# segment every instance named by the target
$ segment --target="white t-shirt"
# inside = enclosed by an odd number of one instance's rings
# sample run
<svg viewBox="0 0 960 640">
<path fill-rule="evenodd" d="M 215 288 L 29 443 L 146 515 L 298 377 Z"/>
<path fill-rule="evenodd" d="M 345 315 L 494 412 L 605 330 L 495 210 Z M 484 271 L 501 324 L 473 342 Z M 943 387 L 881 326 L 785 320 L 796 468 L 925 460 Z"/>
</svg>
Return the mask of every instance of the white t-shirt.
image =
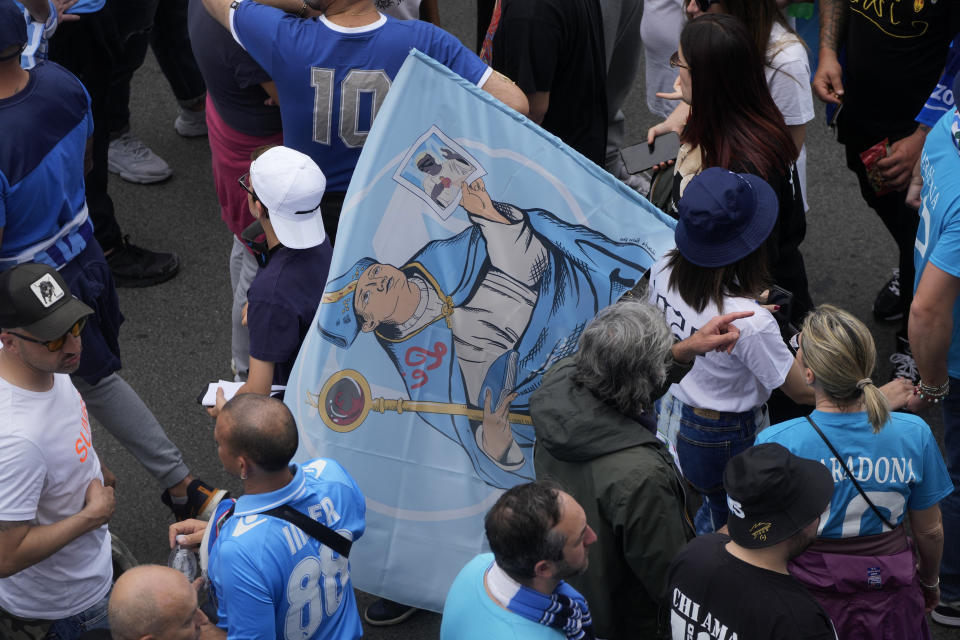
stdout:
<svg viewBox="0 0 960 640">
<path fill-rule="evenodd" d="M 15 386 L 0 377 L 0 500 L 0 521 L 29 521 L 34 525 L 53 524 L 79 512 L 84 506 L 86 489 L 93 478 L 102 478 L 99 459 L 93 448 L 86 407 L 68 375 L 56 374 L 53 388 L 45 392 L 32 392 Z M 112 568 L 110 534 L 104 525 L 75 539 L 53 555 L 5 579 L 0 579 L 0 607 L 20 617 L 56 620 L 82 612 L 104 597 L 111 586 Z"/>
<path fill-rule="evenodd" d="M 775 21 L 771 30 L 766 54 L 767 64 L 764 68 L 766 80 L 773 99 L 788 126 L 805 124 L 815 117 L 810 78 L 809 57 L 802 41 Z M 807 204 L 806 165 L 805 144 L 801 149 L 796 163 L 800 179 L 805 210 L 809 208 Z"/>
<path fill-rule="evenodd" d="M 723 306 L 723 313 L 752 310 L 755 315 L 734 322 L 740 332 L 740 336 L 731 354 L 712 352 L 697 357 L 692 368 L 680 382 L 671 386 L 670 393 L 679 400 L 693 407 L 724 412 L 746 412 L 756 408 L 768 400 L 772 391 L 783 384 L 792 365 L 794 358 L 783 341 L 776 321 L 771 313 L 749 298 L 726 297 Z M 676 339 L 688 338 L 712 318 L 720 314 L 715 304 L 709 303 L 700 314 L 683 301 L 678 291 L 668 289 L 670 271 L 663 257 L 651 270 L 649 301 L 664 311 L 667 322 Z"/>
</svg>

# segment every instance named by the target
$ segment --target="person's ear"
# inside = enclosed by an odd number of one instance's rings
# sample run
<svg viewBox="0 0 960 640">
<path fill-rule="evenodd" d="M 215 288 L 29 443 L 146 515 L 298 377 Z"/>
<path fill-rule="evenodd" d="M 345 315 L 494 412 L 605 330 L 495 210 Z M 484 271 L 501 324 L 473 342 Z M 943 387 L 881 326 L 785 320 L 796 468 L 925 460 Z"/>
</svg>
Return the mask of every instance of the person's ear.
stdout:
<svg viewBox="0 0 960 640">
<path fill-rule="evenodd" d="M 535 577 L 539 578 L 552 579 L 556 572 L 554 563 L 546 560 L 539 560 L 534 567 Z"/>
<path fill-rule="evenodd" d="M 808 386 L 812 386 L 815 381 L 815 376 L 813 372 L 810 368 L 804 367 L 803 372 L 805 381 Z"/>
<path fill-rule="evenodd" d="M 365 318 L 361 326 L 361 332 L 371 332 L 375 330 L 379 326 L 380 322 L 376 320 L 372 319 L 367 319 Z"/>
</svg>

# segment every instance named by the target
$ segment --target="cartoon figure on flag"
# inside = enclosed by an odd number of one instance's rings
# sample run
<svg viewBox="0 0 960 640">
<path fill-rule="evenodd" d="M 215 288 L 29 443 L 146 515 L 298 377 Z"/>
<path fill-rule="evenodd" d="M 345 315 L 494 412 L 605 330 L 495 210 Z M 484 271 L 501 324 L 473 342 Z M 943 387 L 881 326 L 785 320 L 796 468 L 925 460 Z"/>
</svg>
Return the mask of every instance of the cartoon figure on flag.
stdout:
<svg viewBox="0 0 960 640">
<path fill-rule="evenodd" d="M 563 221 L 549 211 L 493 201 L 482 180 L 461 185 L 460 206 L 467 212 L 471 226 L 452 237 L 430 241 L 402 265 L 383 264 L 363 256 L 347 272 L 328 281 L 318 318 L 322 337 L 341 348 L 349 348 L 360 334 L 372 334 L 397 368 L 411 398 L 424 397 L 433 401 L 396 403 L 392 410 L 416 411 L 424 421 L 463 447 L 481 480 L 502 489 L 533 478 L 532 449 L 534 434 L 527 402 L 549 364 L 575 351 L 585 320 L 570 328 L 568 318 L 588 319 L 630 289 L 643 274 L 652 257 L 639 245 L 614 241 L 590 229 Z M 317 408 L 328 427 L 342 432 L 359 425 L 371 410 L 362 374 L 352 371 L 350 375 L 334 375 L 317 396 Z"/>
<path fill-rule="evenodd" d="M 584 326 L 603 308 L 618 301 L 674 243 L 673 221 L 615 178 L 486 93 L 419 52 L 412 52 L 397 76 L 371 128 L 343 203 L 330 272 L 312 329 L 305 338 L 284 395 L 301 431 L 297 461 L 330 456 L 347 468 L 365 494 L 368 528 L 351 561 L 351 582 L 368 593 L 439 611 L 450 585 L 463 564 L 484 548 L 483 517 L 505 488 L 534 478 L 534 434 L 528 400 L 553 362 L 575 353 Z"/>
</svg>

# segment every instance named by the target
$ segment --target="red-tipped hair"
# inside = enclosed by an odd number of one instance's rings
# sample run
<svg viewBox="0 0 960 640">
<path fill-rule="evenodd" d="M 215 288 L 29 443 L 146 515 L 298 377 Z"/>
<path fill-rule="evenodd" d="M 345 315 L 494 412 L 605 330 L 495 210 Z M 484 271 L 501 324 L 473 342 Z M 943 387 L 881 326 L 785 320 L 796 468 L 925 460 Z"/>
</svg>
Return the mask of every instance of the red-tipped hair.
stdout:
<svg viewBox="0 0 960 640">
<path fill-rule="evenodd" d="M 704 168 L 717 166 L 737 171 L 749 170 L 766 179 L 772 175 L 784 173 L 797 158 L 798 152 L 781 115 L 770 94 L 763 70 L 763 58 L 743 24 L 735 17 L 723 14 L 709 14 L 688 22 L 681 34 L 680 45 L 691 73 L 691 114 L 682 136 L 683 141 L 701 149 Z"/>
</svg>

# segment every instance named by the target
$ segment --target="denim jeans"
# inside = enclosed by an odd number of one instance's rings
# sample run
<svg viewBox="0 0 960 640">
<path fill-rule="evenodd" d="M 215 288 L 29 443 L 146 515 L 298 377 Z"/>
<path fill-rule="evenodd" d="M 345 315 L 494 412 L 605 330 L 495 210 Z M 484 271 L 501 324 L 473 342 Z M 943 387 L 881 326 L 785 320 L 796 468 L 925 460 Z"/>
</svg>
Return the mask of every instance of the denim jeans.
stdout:
<svg viewBox="0 0 960 640">
<path fill-rule="evenodd" d="M 941 591 L 941 599 L 945 602 L 960 602 L 960 379 L 950 377 L 950 392 L 943 402 L 945 460 L 954 490 L 949 496 L 939 503 L 942 515 L 944 534 L 944 550 L 940 569 Z"/>
<path fill-rule="evenodd" d="M 667 394 L 660 402 L 661 416 L 667 417 L 669 424 L 658 427 L 674 438 L 679 465 L 685 478 L 703 496 L 703 504 L 695 516 L 694 525 L 698 535 L 716 531 L 726 523 L 728 512 L 722 479 L 725 466 L 730 459 L 753 444 L 756 432 L 770 424 L 764 404 L 754 410 L 741 413 L 725 413 L 708 410 L 696 409 Z"/>
<path fill-rule="evenodd" d="M 108 612 L 108 606 L 109 592 L 103 598 L 87 609 L 75 615 L 57 621 L 52 624 L 48 632 L 45 640 L 75 640 L 88 631 L 96 629 L 109 629 Z"/>
</svg>

